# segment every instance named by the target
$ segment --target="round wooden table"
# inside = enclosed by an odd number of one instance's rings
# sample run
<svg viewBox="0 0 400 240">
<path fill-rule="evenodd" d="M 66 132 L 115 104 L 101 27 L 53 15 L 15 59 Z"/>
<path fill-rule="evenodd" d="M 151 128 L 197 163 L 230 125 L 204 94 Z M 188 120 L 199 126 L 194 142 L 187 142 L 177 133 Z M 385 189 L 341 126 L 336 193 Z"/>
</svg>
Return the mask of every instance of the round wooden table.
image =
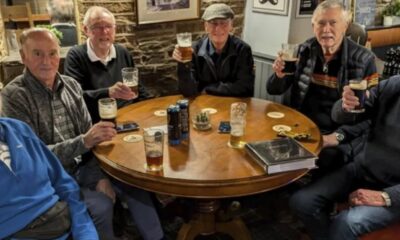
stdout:
<svg viewBox="0 0 400 240">
<path fill-rule="evenodd" d="M 283 124 L 291 127 L 293 132 L 306 132 L 311 134 L 311 139 L 301 143 L 309 150 L 317 154 L 321 148 L 322 140 L 321 135 L 316 125 L 302 114 L 288 107 L 262 99 L 221 97 L 206 95 L 202 95 L 190 100 L 190 115 L 194 116 L 204 108 L 215 108 L 218 112 L 211 115 L 212 130 L 206 131 L 197 131 L 191 126 L 189 139 L 176 146 L 169 146 L 165 141 L 163 171 L 155 173 L 145 171 L 145 157 L 143 141 L 133 143 L 125 142 L 122 137 L 131 134 L 142 134 L 142 131 L 118 134 L 113 141 L 103 143 L 96 147 L 94 151 L 99 160 L 102 167 L 108 174 L 125 183 L 154 192 L 197 199 L 198 215 L 189 222 L 183 225 L 177 239 L 192 239 L 199 234 L 211 234 L 217 232 L 227 233 L 236 239 L 252 239 L 246 227 L 240 219 L 236 218 L 229 222 L 215 222 L 215 212 L 219 204 L 218 199 L 231 197 L 244 196 L 264 192 L 284 186 L 296 180 L 307 173 L 307 169 L 269 175 L 250 158 L 243 149 L 234 149 L 227 146 L 230 135 L 218 133 L 218 126 L 220 121 L 229 121 L 231 103 L 238 102 L 247 102 L 247 121 L 244 138 L 246 142 L 277 138 L 277 133 L 271 128 L 275 125 Z M 157 116 L 153 113 L 158 110 L 165 110 L 169 105 L 184 97 L 180 95 L 152 99 L 128 106 L 118 110 L 117 122 L 135 121 L 143 128 L 167 125 L 167 116 Z M 280 112 L 284 114 L 284 118 L 272 118 L 267 116 L 267 112 Z"/>
</svg>

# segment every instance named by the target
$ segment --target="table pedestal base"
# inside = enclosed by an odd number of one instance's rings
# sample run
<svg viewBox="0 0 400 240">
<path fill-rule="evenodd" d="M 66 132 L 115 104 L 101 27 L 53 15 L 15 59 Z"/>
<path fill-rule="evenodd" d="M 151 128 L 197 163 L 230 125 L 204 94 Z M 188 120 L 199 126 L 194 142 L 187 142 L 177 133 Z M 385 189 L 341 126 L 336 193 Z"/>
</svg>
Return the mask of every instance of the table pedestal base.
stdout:
<svg viewBox="0 0 400 240">
<path fill-rule="evenodd" d="M 239 217 L 235 217 L 231 220 L 226 222 L 216 222 L 216 212 L 219 207 L 219 200 L 197 200 L 196 205 L 196 209 L 197 211 L 194 216 L 189 223 L 184 223 L 179 231 L 178 235 L 177 240 L 190 240 L 194 239 L 197 235 L 210 235 L 218 232 L 230 235 L 233 239 L 242 240 L 251 240 L 250 234 L 247 228 L 243 222 Z"/>
</svg>

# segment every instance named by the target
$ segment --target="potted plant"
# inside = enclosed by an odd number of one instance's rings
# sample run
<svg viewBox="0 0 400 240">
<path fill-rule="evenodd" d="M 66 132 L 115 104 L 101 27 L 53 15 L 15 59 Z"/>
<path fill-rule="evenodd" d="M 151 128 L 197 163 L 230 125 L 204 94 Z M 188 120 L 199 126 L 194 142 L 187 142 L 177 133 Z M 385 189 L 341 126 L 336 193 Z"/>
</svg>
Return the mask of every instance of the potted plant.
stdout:
<svg viewBox="0 0 400 240">
<path fill-rule="evenodd" d="M 400 24 L 400 0 L 393 0 L 383 9 L 382 13 L 383 19 L 383 25 L 386 26 L 390 26 L 394 24 Z"/>
</svg>

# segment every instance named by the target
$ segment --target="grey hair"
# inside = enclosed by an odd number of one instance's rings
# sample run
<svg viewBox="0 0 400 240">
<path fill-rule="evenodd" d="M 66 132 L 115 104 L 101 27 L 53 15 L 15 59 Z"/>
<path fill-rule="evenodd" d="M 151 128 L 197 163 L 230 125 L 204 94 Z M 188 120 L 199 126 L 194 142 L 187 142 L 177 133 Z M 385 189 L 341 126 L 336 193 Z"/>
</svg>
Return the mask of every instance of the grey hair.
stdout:
<svg viewBox="0 0 400 240">
<path fill-rule="evenodd" d="M 336 0 L 326 0 L 318 5 L 316 9 L 314 10 L 313 15 L 311 20 L 312 24 L 316 24 L 316 17 L 322 13 L 324 11 L 328 9 L 338 8 L 341 10 L 342 14 L 342 18 L 346 23 L 350 23 L 351 21 L 351 15 L 348 10 L 347 11 L 342 1 Z"/>
<path fill-rule="evenodd" d="M 53 22 L 64 23 L 74 22 L 74 17 L 75 19 L 74 12 L 74 4 L 72 0 L 49 0 L 47 4 L 47 9 L 51 18 L 52 23 Z"/>
<path fill-rule="evenodd" d="M 53 32 L 46 28 L 34 27 L 35 28 L 30 28 L 23 31 L 20 36 L 19 40 L 21 48 L 22 47 L 23 47 L 27 40 L 32 37 L 33 34 L 40 33 L 45 33 L 49 35 L 58 45 L 60 44 L 59 40 Z"/>
<path fill-rule="evenodd" d="M 101 13 L 105 13 L 111 16 L 114 24 L 115 24 L 115 18 L 112 12 L 111 12 L 107 9 L 103 7 L 97 6 L 91 6 L 86 12 L 83 19 L 83 25 L 85 26 L 89 26 L 91 20 L 94 18 L 98 17 L 100 14 Z"/>
</svg>

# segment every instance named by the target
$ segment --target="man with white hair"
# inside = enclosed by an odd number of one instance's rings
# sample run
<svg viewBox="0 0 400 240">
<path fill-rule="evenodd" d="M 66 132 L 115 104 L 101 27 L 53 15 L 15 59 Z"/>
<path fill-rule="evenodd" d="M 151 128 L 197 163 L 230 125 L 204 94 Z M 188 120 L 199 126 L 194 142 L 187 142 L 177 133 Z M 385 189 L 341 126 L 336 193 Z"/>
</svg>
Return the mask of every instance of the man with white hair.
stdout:
<svg viewBox="0 0 400 240">
<path fill-rule="evenodd" d="M 83 21 L 83 29 L 87 37 L 86 43 L 73 47 L 67 54 L 64 64 L 64 73 L 76 79 L 81 85 L 84 92 L 84 97 L 94 123 L 100 121 L 97 104 L 98 99 L 106 97 L 116 98 L 118 107 L 122 107 L 132 103 L 149 97 L 139 82 L 139 96 L 136 96 L 134 92 L 128 87 L 122 83 L 122 78 L 121 69 L 125 67 L 134 67 L 134 63 L 131 55 L 125 47 L 114 43 L 116 30 L 116 21 L 114 16 L 108 9 L 98 6 L 94 6 L 89 8 L 85 14 Z"/>
<path fill-rule="evenodd" d="M 375 57 L 372 52 L 345 37 L 345 33 L 351 18 L 350 14 L 345 8 L 341 0 L 328 0 L 319 4 L 312 15 L 312 25 L 315 37 L 310 38 L 300 45 L 297 56 L 298 60 L 295 73 L 291 75 L 285 74 L 283 70 L 285 64 L 280 53 L 273 64 L 274 72 L 267 81 L 266 90 L 271 94 L 282 94 L 290 90 L 290 106 L 297 109 L 315 122 L 323 135 L 323 148 L 320 154 L 317 163 L 319 167 L 318 171 L 319 175 L 323 175 L 342 165 L 348 159 L 346 157 L 351 156 L 360 149 L 363 138 L 358 136 L 363 134 L 365 126 L 361 123 L 355 126 L 341 126 L 333 121 L 331 117 L 331 110 L 334 103 L 341 98 L 342 89 L 352 79 L 366 79 L 369 87 L 376 85 L 378 81 L 378 76 L 375 64 Z"/>
<path fill-rule="evenodd" d="M 82 95 L 82 90 L 78 82 L 67 76 L 58 73 L 59 62 L 60 58 L 58 40 L 50 30 L 38 28 L 33 28 L 23 32 L 21 36 L 21 58 L 26 67 L 26 71 L 7 85 L 1 92 L 3 102 L 2 111 L 5 116 L 19 119 L 30 125 L 39 137 L 57 156 L 68 173 L 75 178 L 80 185 L 83 199 L 87 206 L 100 236 L 105 239 L 114 239 L 113 220 L 113 206 L 117 196 L 123 197 L 127 203 L 131 214 L 144 239 L 159 239 L 163 238 L 163 232 L 157 215 L 148 192 L 129 186 L 113 179 L 109 179 L 101 170 L 95 157 L 91 151 L 93 147 L 102 142 L 111 140 L 116 134 L 115 125 L 110 122 L 98 122 L 92 126 L 90 116 Z"/>
</svg>

